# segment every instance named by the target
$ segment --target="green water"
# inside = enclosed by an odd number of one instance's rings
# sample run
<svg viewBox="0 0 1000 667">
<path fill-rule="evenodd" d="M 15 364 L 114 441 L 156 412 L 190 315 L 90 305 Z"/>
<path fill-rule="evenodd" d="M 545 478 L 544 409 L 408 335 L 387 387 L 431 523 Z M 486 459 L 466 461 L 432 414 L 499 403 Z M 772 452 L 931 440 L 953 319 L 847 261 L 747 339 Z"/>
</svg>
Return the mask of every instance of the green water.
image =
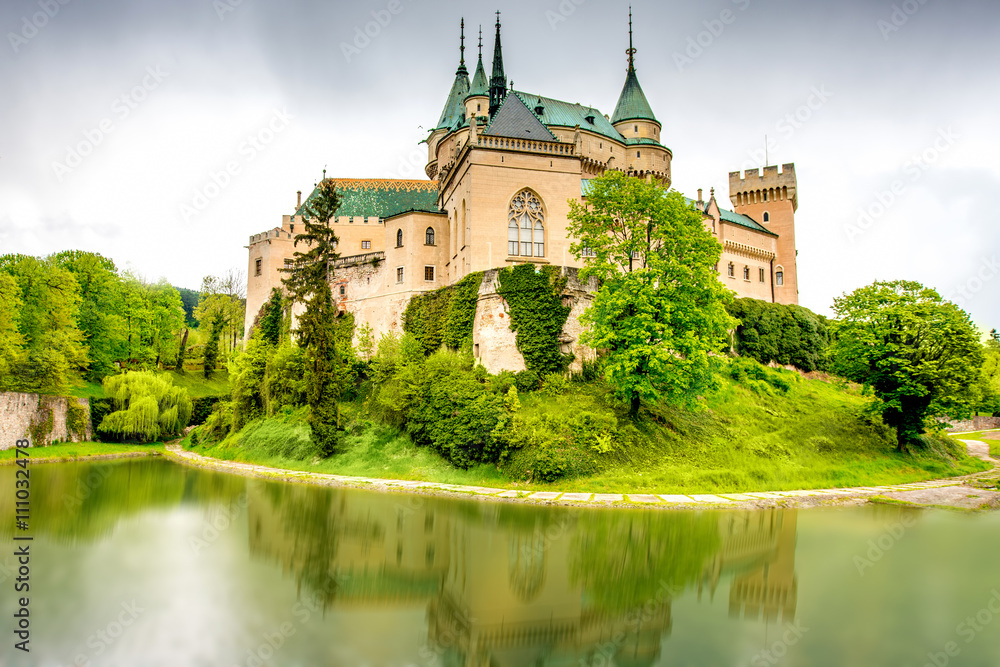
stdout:
<svg viewBox="0 0 1000 667">
<path fill-rule="evenodd" d="M 0 556 L 3 628 L 2 665 L 320 666 L 745 665 L 1000 665 L 1000 514 L 975 516 L 874 507 L 811 511 L 699 512 L 578 510 L 431 498 L 275 483 L 185 468 L 160 459 L 98 463 L 34 465 L 29 531 L 14 529 L 14 468 L 0 469 L 5 556 Z M 30 654 L 15 650 L 14 536 L 30 535 Z"/>
</svg>

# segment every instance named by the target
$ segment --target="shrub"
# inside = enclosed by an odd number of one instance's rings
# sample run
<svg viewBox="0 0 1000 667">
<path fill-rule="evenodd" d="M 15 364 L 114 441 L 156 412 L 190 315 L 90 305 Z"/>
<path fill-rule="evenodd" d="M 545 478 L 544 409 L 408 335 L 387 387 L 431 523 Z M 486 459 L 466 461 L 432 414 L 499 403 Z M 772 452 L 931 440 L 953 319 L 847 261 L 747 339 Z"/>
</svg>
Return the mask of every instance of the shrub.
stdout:
<svg viewBox="0 0 1000 667">
<path fill-rule="evenodd" d="M 524 370 L 515 374 L 515 384 L 519 392 L 526 393 L 536 390 L 538 388 L 540 380 L 538 375 L 534 371 L 528 370 Z"/>
<path fill-rule="evenodd" d="M 827 363 L 827 352 L 830 341 L 826 318 L 800 306 L 768 303 L 750 298 L 741 298 L 733 301 L 727 308 L 730 314 L 740 321 L 735 332 L 734 348 L 737 353 L 754 359 L 763 364 L 774 362 L 782 365 L 791 364 L 805 371 L 826 369 Z"/>
<path fill-rule="evenodd" d="M 105 378 L 103 385 L 105 393 L 111 397 L 115 410 L 103 418 L 98 428 L 99 432 L 117 439 L 133 439 L 145 443 L 176 434 L 186 426 L 191 416 L 192 404 L 186 389 L 175 387 L 167 376 L 147 372 L 131 372 Z"/>
</svg>

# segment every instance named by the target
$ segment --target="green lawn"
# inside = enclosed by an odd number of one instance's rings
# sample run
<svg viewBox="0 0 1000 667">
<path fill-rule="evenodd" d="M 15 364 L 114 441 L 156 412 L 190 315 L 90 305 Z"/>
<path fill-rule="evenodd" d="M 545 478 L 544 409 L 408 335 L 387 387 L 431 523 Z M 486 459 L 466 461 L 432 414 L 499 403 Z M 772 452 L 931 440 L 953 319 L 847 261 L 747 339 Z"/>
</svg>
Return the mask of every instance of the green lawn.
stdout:
<svg viewBox="0 0 1000 667">
<path fill-rule="evenodd" d="M 202 371 L 188 371 L 182 375 L 174 371 L 164 371 L 163 373 L 169 377 L 175 386 L 186 388 L 190 397 L 195 398 L 211 396 L 228 395 L 231 389 L 227 371 L 223 369 L 215 372 L 211 380 L 205 380 L 204 376 Z M 72 396 L 83 398 L 104 398 L 105 395 L 101 384 L 89 382 L 77 387 L 70 392 Z"/>
<path fill-rule="evenodd" d="M 583 455 L 593 457 L 596 473 L 549 484 L 517 482 L 503 476 L 495 466 L 481 465 L 468 470 L 456 469 L 435 452 L 414 445 L 406 433 L 359 419 L 352 424 L 343 452 L 324 460 L 302 455 L 309 443 L 304 409 L 251 424 L 219 445 L 184 445 L 208 456 L 294 470 L 535 490 L 574 490 L 604 493 L 708 493 L 842 487 L 893 484 L 962 475 L 989 469 L 987 463 L 965 456 L 962 445 L 942 437 L 928 438 L 924 449 L 914 454 L 897 453 L 894 440 L 884 426 L 865 417 L 866 400 L 855 389 L 782 372 L 791 387 L 784 393 L 759 383 L 740 384 L 725 378 L 720 389 L 707 397 L 707 409 L 697 412 L 654 407 L 633 424 L 609 406 L 605 390 L 596 385 L 574 385 L 563 395 L 528 394 L 520 399 L 524 416 L 546 413 L 560 421 L 584 412 L 616 413 L 623 445 L 603 454 L 587 451 Z"/>
<path fill-rule="evenodd" d="M 70 443 L 56 444 L 45 447 L 32 447 L 27 449 L 31 461 L 44 460 L 78 458 L 83 458 L 92 456 L 114 454 L 125 454 L 137 452 L 147 453 L 153 451 L 161 452 L 165 449 L 162 443 L 156 443 L 145 445 L 136 445 L 94 442 L 85 442 L 81 443 Z M 0 464 L 12 464 L 16 457 L 14 448 L 0 451 Z"/>
</svg>

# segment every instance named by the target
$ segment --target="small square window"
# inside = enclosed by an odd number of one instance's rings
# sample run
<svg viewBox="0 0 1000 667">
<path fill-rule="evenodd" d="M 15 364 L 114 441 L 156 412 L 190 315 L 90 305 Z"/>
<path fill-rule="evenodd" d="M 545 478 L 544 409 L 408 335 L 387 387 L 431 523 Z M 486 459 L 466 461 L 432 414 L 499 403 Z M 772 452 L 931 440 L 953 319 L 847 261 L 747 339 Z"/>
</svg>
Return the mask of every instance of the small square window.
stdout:
<svg viewBox="0 0 1000 667">
<path fill-rule="evenodd" d="M 255 276 L 260 276 L 262 273 L 262 259 L 258 257 L 255 261 Z"/>
<path fill-rule="evenodd" d="M 348 220 L 349 224 L 353 224 L 354 220 L 354 217 L 352 216 L 350 216 Z"/>
<path fill-rule="evenodd" d="M 424 277 L 425 281 L 435 281 L 435 266 L 424 266 Z"/>
<path fill-rule="evenodd" d="M 404 267 L 397 267 L 396 272 L 396 282 L 401 284 L 404 280 Z"/>
<path fill-rule="evenodd" d="M 362 220 L 363 224 L 368 224 L 368 217 L 366 216 L 361 218 L 363 219 Z"/>
<path fill-rule="evenodd" d="M 370 249 L 371 247 L 371 241 L 369 240 L 363 240 L 361 243 L 361 248 L 364 249 Z"/>
</svg>

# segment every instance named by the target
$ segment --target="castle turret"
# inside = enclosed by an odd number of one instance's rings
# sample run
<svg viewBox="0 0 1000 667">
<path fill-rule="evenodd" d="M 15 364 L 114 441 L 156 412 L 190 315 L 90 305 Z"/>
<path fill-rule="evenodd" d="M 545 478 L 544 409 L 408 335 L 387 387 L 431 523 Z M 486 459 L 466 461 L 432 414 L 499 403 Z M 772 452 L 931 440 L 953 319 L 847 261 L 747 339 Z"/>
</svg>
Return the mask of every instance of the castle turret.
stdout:
<svg viewBox="0 0 1000 667">
<path fill-rule="evenodd" d="M 485 118 L 489 112 L 489 103 L 490 97 L 489 82 L 485 73 L 482 56 L 482 30 L 480 25 L 479 34 L 479 57 L 477 67 L 472 82 L 470 90 L 465 100 L 467 117 Z"/>
<path fill-rule="evenodd" d="M 655 116 L 638 81 L 635 65 L 635 55 L 637 51 L 633 45 L 632 16 L 630 7 L 629 14 L 629 47 L 626 52 L 628 56 L 626 80 L 611 120 L 612 125 L 625 139 L 627 148 L 624 168 L 630 172 L 643 176 L 652 176 L 669 187 L 670 181 L 670 165 L 673 154 L 660 143 L 661 125 Z"/>
<path fill-rule="evenodd" d="M 503 65 L 502 50 L 500 30 L 500 12 L 496 11 L 497 17 L 494 54 L 492 70 L 492 76 L 490 80 L 489 96 L 489 114 L 491 119 L 500 106 L 507 94 L 507 80 L 505 74 Z"/>
<path fill-rule="evenodd" d="M 774 287 L 774 300 L 779 303 L 798 304 L 794 213 L 797 209 L 797 182 L 793 162 L 782 165 L 780 172 L 778 166 L 765 166 L 762 173 L 759 169 L 747 170 L 742 176 L 740 171 L 730 172 L 729 177 L 730 199 L 736 212 L 750 217 L 778 236 L 772 279 Z"/>
<path fill-rule="evenodd" d="M 435 179 L 438 170 L 437 159 L 437 149 L 439 141 L 465 122 L 465 98 L 469 92 L 470 86 L 467 68 L 464 59 L 464 17 L 461 22 L 460 53 L 460 62 L 452 86 L 438 122 L 427 139 L 428 151 L 428 163 L 424 169 L 430 179 Z"/>
</svg>

